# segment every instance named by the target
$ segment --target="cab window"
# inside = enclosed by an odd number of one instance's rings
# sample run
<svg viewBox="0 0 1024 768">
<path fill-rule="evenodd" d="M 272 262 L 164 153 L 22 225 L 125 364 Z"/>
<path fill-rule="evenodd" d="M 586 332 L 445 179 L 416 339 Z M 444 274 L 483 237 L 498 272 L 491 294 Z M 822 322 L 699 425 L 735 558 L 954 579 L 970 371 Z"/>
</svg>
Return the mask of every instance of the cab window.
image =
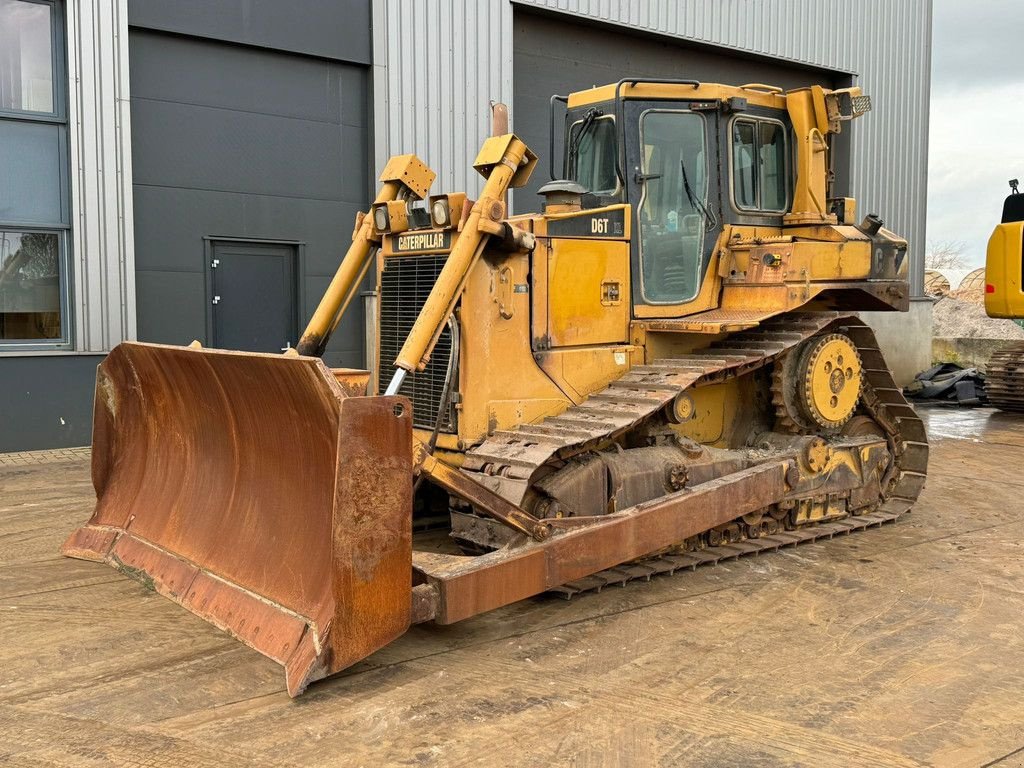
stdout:
<svg viewBox="0 0 1024 768">
<path fill-rule="evenodd" d="M 575 181 L 591 192 L 596 194 L 613 192 L 617 189 L 616 156 L 617 148 L 614 119 L 610 116 L 598 117 L 589 113 L 570 127 L 566 157 L 569 178 Z"/>
<path fill-rule="evenodd" d="M 757 208 L 755 161 L 757 149 L 755 137 L 755 124 L 744 121 L 735 121 L 733 128 L 732 154 L 733 166 L 733 188 L 734 200 L 739 208 Z"/>
<path fill-rule="evenodd" d="M 650 110 L 641 115 L 640 128 L 641 172 L 638 178 L 642 185 L 639 209 L 641 284 L 643 299 L 652 304 L 680 303 L 691 300 L 698 292 L 705 233 L 717 224 L 707 202 L 707 156 L 704 118 L 698 113 L 686 111 Z"/>
<path fill-rule="evenodd" d="M 782 123 L 770 120 L 744 119 L 735 119 L 732 125 L 731 138 L 732 194 L 735 207 L 740 210 L 778 213 L 787 210 L 789 198 L 786 131 Z"/>
</svg>

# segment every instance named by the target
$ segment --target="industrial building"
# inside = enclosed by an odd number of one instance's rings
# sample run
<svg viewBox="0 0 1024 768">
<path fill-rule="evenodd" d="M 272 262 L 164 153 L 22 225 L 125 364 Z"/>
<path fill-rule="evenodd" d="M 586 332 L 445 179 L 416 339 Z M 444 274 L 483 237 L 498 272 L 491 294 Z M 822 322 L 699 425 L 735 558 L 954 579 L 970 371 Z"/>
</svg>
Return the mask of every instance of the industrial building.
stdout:
<svg viewBox="0 0 1024 768">
<path fill-rule="evenodd" d="M 0 229 L 0 452 L 82 445 L 89 443 L 95 365 L 123 339 L 273 351 L 293 345 L 346 247 L 356 213 L 367 205 L 377 172 L 391 153 L 415 152 L 439 173 L 434 190 L 478 192 L 480 181 L 469 164 L 490 128 L 489 104 L 498 100 L 510 104 L 512 128 L 542 156 L 542 171 L 512 199 L 516 211 L 534 208 L 536 188 L 548 177 L 549 97 L 631 76 L 796 86 L 860 84 L 873 99 L 874 110 L 845 136 L 836 170 L 836 188 L 857 198 L 862 213 L 875 212 L 911 242 L 911 286 L 922 297 L 931 1 L 839 3 L 814 0 L 633 0 L 340 0 L 336 2 L 253 0 L 98 0 L 90 4 L 52 0 L 0 0 Z M 897 323 L 874 317 L 894 368 L 903 376 L 928 364 L 929 303 L 922 298 Z M 365 355 L 362 316 L 348 316 L 325 355 L 330 365 L 361 366 Z"/>
</svg>

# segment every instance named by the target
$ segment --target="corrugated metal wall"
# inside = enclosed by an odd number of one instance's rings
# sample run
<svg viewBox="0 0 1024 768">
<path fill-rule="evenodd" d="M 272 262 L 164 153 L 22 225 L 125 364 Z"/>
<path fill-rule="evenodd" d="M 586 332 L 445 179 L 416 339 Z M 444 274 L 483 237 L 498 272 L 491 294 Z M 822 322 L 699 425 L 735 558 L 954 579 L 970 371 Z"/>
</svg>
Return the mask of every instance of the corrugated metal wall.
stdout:
<svg viewBox="0 0 1024 768">
<path fill-rule="evenodd" d="M 433 191 L 479 191 L 478 177 L 470 166 L 482 139 L 490 133 L 488 102 L 494 100 L 512 104 L 512 4 L 506 0 L 373 0 L 373 71 L 375 142 L 375 169 L 378 173 L 391 154 L 415 152 L 439 174 Z"/>
<path fill-rule="evenodd" d="M 851 187 L 863 213 L 879 211 L 889 226 L 911 240 L 912 283 L 920 295 L 923 281 L 932 0 L 863 0 L 855 4 L 836 0 L 497 0 L 374 0 L 375 161 L 378 170 L 392 152 L 416 152 L 439 173 L 436 191 L 467 189 L 474 194 L 481 186 L 470 165 L 481 140 L 489 132 L 488 100 L 512 101 L 512 6 L 591 19 L 650 33 L 772 57 L 853 74 L 874 100 L 874 112 L 854 125 Z"/>
<path fill-rule="evenodd" d="M 87 353 L 105 352 L 123 340 L 136 337 L 133 215 L 132 211 L 127 16 L 127 0 L 99 0 L 91 3 L 67 2 L 67 29 L 69 82 L 69 133 L 71 176 L 72 230 L 71 310 L 75 351 Z"/>
</svg>

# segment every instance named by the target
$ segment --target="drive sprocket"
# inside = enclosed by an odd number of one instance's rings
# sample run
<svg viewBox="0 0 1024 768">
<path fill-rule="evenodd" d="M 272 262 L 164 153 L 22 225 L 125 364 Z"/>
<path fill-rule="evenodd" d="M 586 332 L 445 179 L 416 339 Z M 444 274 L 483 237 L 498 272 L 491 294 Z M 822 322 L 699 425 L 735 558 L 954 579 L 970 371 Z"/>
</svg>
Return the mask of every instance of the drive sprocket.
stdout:
<svg viewBox="0 0 1024 768">
<path fill-rule="evenodd" d="M 811 338 L 776 362 L 773 369 L 772 386 L 772 400 L 779 426 L 793 433 L 833 432 L 842 428 L 855 413 L 861 393 L 863 370 L 859 353 L 851 339 L 842 333 L 832 333 Z"/>
</svg>

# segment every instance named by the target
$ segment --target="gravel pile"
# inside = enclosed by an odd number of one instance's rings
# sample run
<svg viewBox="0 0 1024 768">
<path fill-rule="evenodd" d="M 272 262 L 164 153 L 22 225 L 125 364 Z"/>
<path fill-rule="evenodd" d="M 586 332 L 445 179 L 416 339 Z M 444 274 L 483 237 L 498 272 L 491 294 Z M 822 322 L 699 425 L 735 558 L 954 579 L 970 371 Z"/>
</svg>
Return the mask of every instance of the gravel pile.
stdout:
<svg viewBox="0 0 1024 768">
<path fill-rule="evenodd" d="M 1015 340 L 1024 338 L 1024 329 L 1011 320 L 989 318 L 985 313 L 983 302 L 975 301 L 973 295 L 968 298 L 948 296 L 941 298 L 934 306 L 933 320 L 934 324 L 933 336 L 940 338 L 970 338 Z"/>
</svg>

